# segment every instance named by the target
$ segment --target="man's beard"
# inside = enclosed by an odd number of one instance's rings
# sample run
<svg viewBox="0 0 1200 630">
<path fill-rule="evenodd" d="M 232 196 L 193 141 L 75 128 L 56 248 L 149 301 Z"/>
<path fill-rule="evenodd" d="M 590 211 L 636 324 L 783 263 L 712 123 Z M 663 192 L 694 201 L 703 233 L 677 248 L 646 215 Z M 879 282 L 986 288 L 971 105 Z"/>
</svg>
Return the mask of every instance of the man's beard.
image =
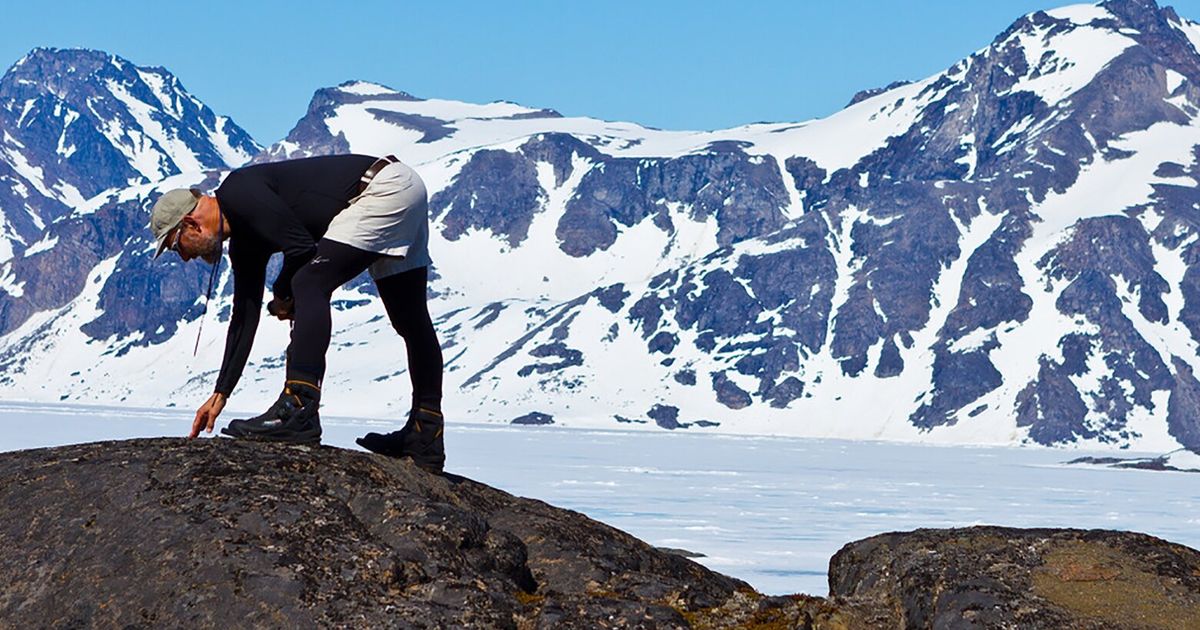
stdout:
<svg viewBox="0 0 1200 630">
<path fill-rule="evenodd" d="M 220 257 L 221 253 L 221 243 L 219 238 L 214 235 L 210 235 L 197 244 L 196 248 L 199 257 L 210 264 L 216 264 Z"/>
</svg>

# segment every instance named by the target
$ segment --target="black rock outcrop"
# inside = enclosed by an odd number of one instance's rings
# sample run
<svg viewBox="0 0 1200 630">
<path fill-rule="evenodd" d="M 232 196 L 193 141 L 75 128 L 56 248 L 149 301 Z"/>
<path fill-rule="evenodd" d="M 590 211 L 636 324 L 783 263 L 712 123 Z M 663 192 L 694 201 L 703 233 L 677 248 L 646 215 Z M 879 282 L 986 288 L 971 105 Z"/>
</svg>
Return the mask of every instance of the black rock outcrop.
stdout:
<svg viewBox="0 0 1200 630">
<path fill-rule="evenodd" d="M 727 605 L 736 594 L 741 609 L 753 610 L 763 598 L 744 584 L 576 513 L 511 495 L 461 477 L 429 475 L 408 463 L 348 450 L 214 440 L 146 439 L 3 453 L 0 463 L 0 625 L 8 627 L 539 627 L 687 627 L 686 614 L 702 620 L 700 611 Z M 797 610 L 799 600 L 783 598 L 771 608 Z"/>
<path fill-rule="evenodd" d="M 1160 628 L 1200 627 L 1200 552 L 1141 534 L 1108 531 L 1024 530 L 984 527 L 880 535 L 845 546 L 830 562 L 831 597 L 766 597 L 739 580 L 717 574 L 671 550 L 659 549 L 580 514 L 509 494 L 455 475 L 430 475 L 404 462 L 353 451 L 224 440 L 142 439 L 0 453 L 0 627 L 82 627 L 721 628 L 961 628 L 973 627 Z"/>
</svg>

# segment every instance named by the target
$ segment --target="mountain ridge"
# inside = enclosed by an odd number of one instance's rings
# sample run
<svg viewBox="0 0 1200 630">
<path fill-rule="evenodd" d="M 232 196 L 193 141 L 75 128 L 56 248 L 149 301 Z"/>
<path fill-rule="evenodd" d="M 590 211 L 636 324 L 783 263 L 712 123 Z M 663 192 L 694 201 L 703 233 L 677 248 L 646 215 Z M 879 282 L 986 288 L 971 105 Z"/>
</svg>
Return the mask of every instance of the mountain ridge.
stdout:
<svg viewBox="0 0 1200 630">
<path fill-rule="evenodd" d="M 1200 101 L 1200 27 L 1151 2 L 1120 0 L 1033 13 L 1018 20 L 987 46 L 940 73 L 862 98 L 828 118 L 800 123 L 755 124 L 710 132 L 661 131 L 498 102 L 483 105 L 419 98 L 367 81 L 320 89 L 293 132 L 255 157 L 258 161 L 340 152 L 395 153 L 416 166 L 430 189 L 434 240 L 433 307 L 447 360 L 447 383 L 460 417 L 503 422 L 526 417 L 575 426 L 637 426 L 839 437 L 960 442 L 1070 444 L 1164 450 L 1200 447 L 1200 386 L 1195 377 L 1200 324 L 1196 118 Z M 31 319 L 45 308 L 14 309 L 12 291 L 0 292 L 0 388 L 38 397 L 99 395 L 155 405 L 155 391 L 125 382 L 91 383 L 122 366 L 200 399 L 218 363 L 220 339 L 207 338 L 198 364 L 183 378 L 158 370 L 156 357 L 196 332 L 198 270 L 149 265 L 146 235 L 131 231 L 123 251 L 104 250 L 112 269 L 96 277 L 100 293 L 61 291 L 54 303 L 79 317 L 72 325 Z M 381 365 L 370 349 L 395 342 L 361 278 L 339 293 L 328 403 L 351 413 L 400 414 L 403 366 Z M 274 393 L 274 378 L 287 331 L 265 327 L 243 391 L 264 402 Z M 84 367 L 78 392 L 27 352 L 44 347 L 75 348 Z M 130 231 L 149 206 L 131 199 L 96 210 L 127 213 Z M 31 281 L 19 262 L 0 265 L 0 288 Z M 178 175 L 170 184 L 215 186 L 225 171 Z"/>
</svg>

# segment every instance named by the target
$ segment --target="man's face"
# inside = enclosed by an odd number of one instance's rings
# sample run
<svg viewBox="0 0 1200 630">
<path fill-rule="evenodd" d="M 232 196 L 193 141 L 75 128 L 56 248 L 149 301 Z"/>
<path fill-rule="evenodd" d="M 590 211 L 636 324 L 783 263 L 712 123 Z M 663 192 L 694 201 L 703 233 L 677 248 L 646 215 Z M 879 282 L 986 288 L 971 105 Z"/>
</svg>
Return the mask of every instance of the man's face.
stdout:
<svg viewBox="0 0 1200 630">
<path fill-rule="evenodd" d="M 220 242 L 216 235 L 205 229 L 189 214 L 177 228 L 175 233 L 168 237 L 168 243 L 175 243 L 171 247 L 185 263 L 193 258 L 200 258 L 211 264 L 215 264 L 219 259 L 221 252 Z"/>
</svg>

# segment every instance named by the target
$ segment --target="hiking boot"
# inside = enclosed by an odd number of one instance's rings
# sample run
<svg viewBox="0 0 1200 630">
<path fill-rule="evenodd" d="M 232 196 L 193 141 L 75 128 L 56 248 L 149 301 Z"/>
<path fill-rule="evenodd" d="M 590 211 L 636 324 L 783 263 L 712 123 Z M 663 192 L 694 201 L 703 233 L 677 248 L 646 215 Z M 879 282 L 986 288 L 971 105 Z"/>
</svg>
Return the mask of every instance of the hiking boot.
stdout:
<svg viewBox="0 0 1200 630">
<path fill-rule="evenodd" d="M 411 411 L 407 421 L 402 429 L 387 434 L 371 433 L 356 439 L 356 443 L 369 451 L 386 456 L 399 458 L 406 457 L 411 458 L 416 465 L 428 471 L 438 473 L 442 472 L 445 460 L 443 430 L 444 422 L 440 412 L 424 408 L 418 408 Z"/>
<path fill-rule="evenodd" d="M 237 438 L 303 444 L 319 444 L 322 433 L 318 414 L 320 393 L 319 389 L 308 383 L 301 381 L 288 381 L 283 391 L 275 402 L 265 413 L 253 418 L 232 420 L 229 425 L 220 431 L 224 434 Z"/>
<path fill-rule="evenodd" d="M 380 455 L 397 458 L 402 457 L 405 431 L 409 425 L 405 424 L 405 429 L 384 434 L 370 432 L 362 437 L 356 438 L 356 443 L 367 450 Z"/>
</svg>

